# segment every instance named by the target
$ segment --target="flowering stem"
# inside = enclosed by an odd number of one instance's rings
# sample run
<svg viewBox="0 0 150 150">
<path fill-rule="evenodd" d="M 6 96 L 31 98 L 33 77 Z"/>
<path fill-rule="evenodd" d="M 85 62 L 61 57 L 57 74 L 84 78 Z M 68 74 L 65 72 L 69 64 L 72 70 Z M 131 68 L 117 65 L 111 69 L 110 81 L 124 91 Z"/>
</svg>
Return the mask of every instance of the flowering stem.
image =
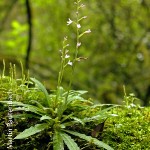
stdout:
<svg viewBox="0 0 150 150">
<path fill-rule="evenodd" d="M 77 4 L 76 15 L 76 48 L 75 53 L 74 64 L 74 68 L 75 66 L 76 60 L 78 56 L 79 46 L 78 47 L 79 39 L 79 28 L 81 28 L 77 26 L 79 25 L 80 27 L 79 20 L 79 5 L 78 0 L 77 0 Z"/>
<path fill-rule="evenodd" d="M 61 85 L 62 80 L 63 76 L 64 70 L 65 61 L 64 54 L 64 50 L 63 48 L 62 55 L 61 64 L 58 78 L 58 84 L 57 84 L 59 88 Z"/>
<path fill-rule="evenodd" d="M 79 30 L 80 26 L 79 21 L 79 6 L 80 0 L 77 0 L 76 3 L 77 7 L 76 5 L 76 45 L 74 57 L 72 67 L 71 77 L 69 83 L 68 90 L 65 101 L 66 104 L 69 95 L 69 91 L 70 91 L 73 80 L 75 70 L 76 64 L 76 62 L 78 57 L 79 45 L 78 47 L 79 39 Z"/>
<path fill-rule="evenodd" d="M 69 51 L 65 48 L 70 45 L 68 44 L 66 44 L 67 38 L 68 37 L 65 37 L 63 43 L 63 48 L 64 49 L 60 50 L 61 54 L 61 64 L 59 73 L 58 78 L 57 89 L 56 93 L 57 91 L 56 95 L 55 104 L 56 107 L 60 93 L 60 90 L 63 77 L 64 71 L 66 64 L 66 55 L 68 58 L 67 52 Z"/>
</svg>

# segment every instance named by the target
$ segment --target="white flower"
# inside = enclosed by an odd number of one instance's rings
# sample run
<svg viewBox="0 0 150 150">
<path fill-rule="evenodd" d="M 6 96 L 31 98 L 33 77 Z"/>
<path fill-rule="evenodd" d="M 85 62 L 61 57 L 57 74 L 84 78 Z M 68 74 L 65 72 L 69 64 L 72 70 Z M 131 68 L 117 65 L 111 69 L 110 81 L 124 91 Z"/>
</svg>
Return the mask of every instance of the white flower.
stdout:
<svg viewBox="0 0 150 150">
<path fill-rule="evenodd" d="M 65 58 L 69 58 L 70 56 L 66 54 L 65 57 Z"/>
<path fill-rule="evenodd" d="M 67 39 L 67 35 L 65 38 L 64 36 L 64 41 L 68 40 Z"/>
<path fill-rule="evenodd" d="M 68 65 L 72 66 L 73 64 L 69 59 L 68 64 Z"/>
<path fill-rule="evenodd" d="M 83 33 L 90 33 L 91 31 L 89 28 L 88 30 Z"/>
<path fill-rule="evenodd" d="M 80 5 L 81 8 L 86 6 L 83 4 Z"/>
<path fill-rule="evenodd" d="M 84 19 L 88 17 L 86 16 L 83 17 Z"/>
<path fill-rule="evenodd" d="M 67 20 L 67 25 L 73 24 L 72 23 L 73 21 L 69 18 L 68 22 Z"/>
<path fill-rule="evenodd" d="M 77 47 L 81 46 L 81 42 L 78 42 L 77 45 Z"/>
<path fill-rule="evenodd" d="M 81 28 L 81 25 L 79 24 L 77 24 L 77 28 Z"/>
<path fill-rule="evenodd" d="M 82 19 L 86 19 L 87 17 L 88 16 L 85 16 L 81 17 L 78 21 L 78 22 L 82 20 Z"/>
</svg>

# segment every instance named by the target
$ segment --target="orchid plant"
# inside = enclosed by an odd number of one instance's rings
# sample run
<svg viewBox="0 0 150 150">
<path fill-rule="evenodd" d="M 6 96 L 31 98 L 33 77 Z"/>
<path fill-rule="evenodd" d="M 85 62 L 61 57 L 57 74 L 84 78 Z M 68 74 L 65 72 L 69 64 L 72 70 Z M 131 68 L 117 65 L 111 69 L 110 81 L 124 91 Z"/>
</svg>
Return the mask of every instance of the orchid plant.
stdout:
<svg viewBox="0 0 150 150">
<path fill-rule="evenodd" d="M 50 137 L 50 141 L 48 144 L 47 149 L 51 149 L 53 146 L 53 150 L 64 150 L 66 146 L 70 150 L 78 150 L 82 148 L 77 145 L 78 143 L 75 137 L 79 138 L 86 141 L 91 145 L 95 145 L 100 148 L 101 147 L 108 150 L 112 150 L 114 149 L 103 142 L 98 140 L 95 135 L 99 134 L 100 131 L 94 130 L 91 135 L 87 135 L 82 132 L 78 132 L 76 127 L 80 127 L 81 129 L 86 128 L 87 124 L 93 124 L 96 126 L 104 122 L 108 117 L 112 116 L 107 112 L 114 106 L 102 109 L 103 105 L 99 104 L 100 105 L 95 105 L 93 101 L 85 99 L 81 96 L 87 92 L 85 91 L 77 91 L 71 90 L 71 86 L 74 78 L 74 72 L 76 67 L 76 63 L 79 61 L 86 59 L 86 58 L 78 56 L 80 45 L 81 47 L 81 40 L 80 40 L 82 36 L 91 32 L 91 30 L 89 29 L 81 33 L 81 20 L 86 19 L 87 16 L 80 17 L 79 13 L 81 9 L 86 6 L 82 2 L 82 0 L 76 0 L 75 4 L 76 8 L 76 18 L 77 19 L 73 20 L 69 18 L 67 22 L 67 25 L 75 24 L 76 30 L 76 43 L 73 60 L 70 59 L 69 50 L 69 46 L 67 38 L 68 37 L 64 37 L 62 50 L 60 50 L 61 56 L 61 61 L 60 70 L 58 76 L 58 82 L 56 91 L 50 94 L 48 92 L 42 83 L 32 77 L 29 81 L 35 84 L 34 90 L 40 91 L 44 94 L 44 98 L 39 101 L 32 100 L 32 102 L 26 103 L 15 101 L 12 102 L 13 110 L 15 112 L 23 112 L 26 117 L 30 116 L 39 121 L 39 123 L 25 130 L 20 133 L 14 138 L 14 140 L 27 138 L 34 135 L 39 133 L 44 130 L 46 130 Z M 69 83 L 67 90 L 63 89 L 62 84 L 63 77 L 66 66 L 71 66 L 71 70 L 72 70 Z M 7 101 L 2 101 L 2 103 L 10 103 Z M 21 120 L 21 113 L 20 118 Z"/>
</svg>

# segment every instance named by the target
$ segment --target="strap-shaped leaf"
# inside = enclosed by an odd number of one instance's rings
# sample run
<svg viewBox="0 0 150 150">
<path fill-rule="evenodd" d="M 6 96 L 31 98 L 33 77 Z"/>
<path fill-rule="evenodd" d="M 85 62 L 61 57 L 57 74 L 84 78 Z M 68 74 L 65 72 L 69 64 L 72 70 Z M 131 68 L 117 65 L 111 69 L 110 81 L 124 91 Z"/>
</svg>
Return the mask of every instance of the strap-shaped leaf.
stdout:
<svg viewBox="0 0 150 150">
<path fill-rule="evenodd" d="M 58 118 L 62 118 L 61 117 L 66 108 L 65 99 L 66 98 L 63 98 L 59 99 L 60 102 L 58 106 L 57 107 L 57 114 Z"/>
<path fill-rule="evenodd" d="M 15 101 L 0 101 L 0 103 L 9 104 L 13 105 L 14 106 L 20 106 L 25 105 L 23 103 Z"/>
<path fill-rule="evenodd" d="M 77 144 L 70 136 L 65 133 L 61 133 L 61 135 L 65 144 L 66 144 L 69 149 L 70 150 L 80 150 L 80 149 Z"/>
<path fill-rule="evenodd" d="M 44 110 L 45 108 L 41 103 L 35 100 L 34 100 L 29 101 L 33 103 L 31 104 L 36 104 L 36 106 Z"/>
<path fill-rule="evenodd" d="M 84 125 L 86 123 L 82 122 L 84 121 L 79 118 L 75 117 L 69 117 L 74 120 L 74 123 L 78 123 Z"/>
<path fill-rule="evenodd" d="M 100 114 L 98 115 L 107 114 L 105 113 L 112 109 L 116 107 L 118 107 L 118 105 L 113 105 L 113 106 L 103 109 L 99 111 L 97 111 L 95 115 Z"/>
<path fill-rule="evenodd" d="M 39 107 L 28 104 L 24 104 L 20 102 L 12 101 L 13 102 L 7 101 L 2 101 L 2 103 L 5 103 L 9 105 L 10 104 L 13 106 L 17 107 L 12 110 L 15 111 L 28 111 L 33 112 L 37 114 L 42 115 L 46 113 L 41 109 Z"/>
<path fill-rule="evenodd" d="M 97 139 L 90 136 L 85 136 L 87 135 L 83 134 L 80 133 L 67 130 L 63 130 L 66 132 L 78 137 L 85 140 L 98 146 L 98 147 L 102 147 L 108 150 L 115 150 L 108 145 L 101 141 L 100 141 Z"/>
<path fill-rule="evenodd" d="M 42 124 L 38 124 L 33 127 L 32 125 L 30 128 L 26 129 L 15 137 L 14 139 L 23 139 L 35 134 L 39 132 L 40 132 L 48 127 L 48 124 L 44 123 Z"/>
<path fill-rule="evenodd" d="M 89 91 L 77 90 L 79 91 L 71 90 L 69 92 L 70 97 L 71 96 L 76 96 L 74 95 L 78 96 L 77 95 L 79 96 L 84 94 L 88 92 Z M 68 92 L 65 92 L 63 95 L 65 96 Z"/>
<path fill-rule="evenodd" d="M 40 118 L 36 115 L 32 114 L 26 114 L 28 113 L 24 114 L 19 114 L 13 115 L 13 118 Z"/>
<path fill-rule="evenodd" d="M 40 120 L 40 121 L 45 120 L 52 120 L 52 118 L 48 116 L 45 115 L 41 117 Z"/>
<path fill-rule="evenodd" d="M 36 79 L 35 78 L 31 78 L 32 81 L 35 82 L 35 85 L 36 83 L 40 91 L 41 90 L 44 94 L 46 98 L 48 106 L 49 104 L 49 95 L 46 89 L 43 84 Z"/>
<path fill-rule="evenodd" d="M 77 91 L 76 92 L 80 95 L 82 95 L 88 92 L 89 91 L 79 90 Z"/>
<path fill-rule="evenodd" d="M 109 112 L 108 114 L 108 111 L 118 106 L 116 105 L 109 107 L 96 112 L 94 115 L 95 116 L 90 117 L 86 117 L 82 120 L 85 122 L 90 122 L 98 120 L 104 120 L 111 116 Z M 93 105 L 92 108 L 94 108 Z"/>
<path fill-rule="evenodd" d="M 21 107 L 15 108 L 13 109 L 19 111 L 19 110 L 31 112 L 41 115 L 45 114 L 45 112 L 41 109 L 38 108 L 38 107 L 26 104 L 25 103 L 24 107 Z"/>
<path fill-rule="evenodd" d="M 106 113 L 107 114 L 92 116 L 94 117 L 85 117 L 83 120 L 83 122 L 86 122 L 84 123 L 89 122 L 95 121 L 98 120 L 96 121 L 101 120 L 107 119 L 110 115 Z"/>
<path fill-rule="evenodd" d="M 53 138 L 53 150 L 64 150 L 64 145 L 62 135 L 61 137 L 60 132 L 55 131 Z"/>
<path fill-rule="evenodd" d="M 70 104 L 72 101 L 77 100 L 85 100 L 81 97 L 79 96 L 69 96 L 67 102 L 67 104 Z"/>
</svg>

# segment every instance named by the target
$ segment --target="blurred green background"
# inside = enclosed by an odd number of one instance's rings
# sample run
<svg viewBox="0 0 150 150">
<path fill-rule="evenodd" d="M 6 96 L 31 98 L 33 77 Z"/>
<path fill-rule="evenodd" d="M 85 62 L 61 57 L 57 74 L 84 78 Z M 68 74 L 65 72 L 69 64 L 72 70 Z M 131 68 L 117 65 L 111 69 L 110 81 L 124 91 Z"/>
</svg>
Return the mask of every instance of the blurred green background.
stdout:
<svg viewBox="0 0 150 150">
<path fill-rule="evenodd" d="M 82 22 L 82 31 L 89 29 L 91 29 L 92 33 L 85 36 L 81 39 L 82 45 L 79 52 L 79 56 L 84 57 L 88 57 L 87 61 L 79 62 L 77 66 L 73 83 L 73 89 L 88 90 L 88 96 L 95 100 L 104 103 L 122 103 L 123 95 L 124 97 L 123 85 L 125 85 L 127 93 L 134 93 L 141 101 L 142 105 L 149 105 L 150 95 L 150 0 L 81 0 L 87 6 L 80 11 L 80 16 L 88 16 L 88 18 Z M 26 70 L 29 69 L 31 76 L 36 78 L 45 84 L 48 89 L 55 89 L 57 85 L 57 80 L 60 64 L 60 55 L 59 51 L 62 46 L 63 37 L 68 36 L 70 48 L 75 46 L 75 29 L 71 26 L 67 26 L 66 21 L 75 17 L 75 9 L 74 0 L 8 0 L 0 0 L 0 72 L 3 68 L 3 58 L 5 61 L 8 68 L 10 62 L 15 63 L 17 67 L 17 74 L 21 73 L 19 61 L 22 61 Z M 65 72 L 64 87 L 66 87 L 69 80 L 69 75 Z"/>
</svg>

